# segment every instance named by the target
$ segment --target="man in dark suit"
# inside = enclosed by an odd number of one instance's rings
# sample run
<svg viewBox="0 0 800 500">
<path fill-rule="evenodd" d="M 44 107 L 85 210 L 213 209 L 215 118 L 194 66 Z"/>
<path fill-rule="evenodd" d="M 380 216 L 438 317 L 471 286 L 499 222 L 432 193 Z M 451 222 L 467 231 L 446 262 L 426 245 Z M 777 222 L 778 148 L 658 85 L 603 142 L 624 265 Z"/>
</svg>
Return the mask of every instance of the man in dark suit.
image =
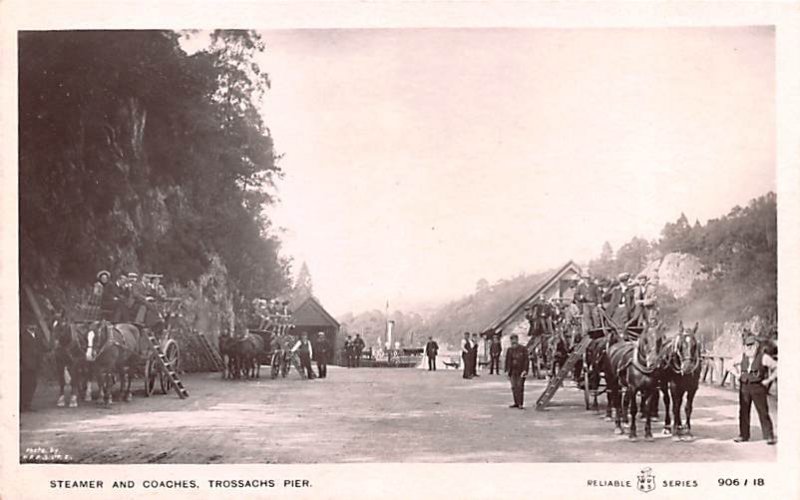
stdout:
<svg viewBox="0 0 800 500">
<path fill-rule="evenodd" d="M 502 352 L 502 346 L 500 341 L 500 337 L 497 333 L 493 337 L 490 347 L 490 374 L 500 374 L 500 359 Z"/>
<path fill-rule="evenodd" d="M 463 367 L 463 378 L 467 379 L 472 378 L 471 359 L 471 349 L 472 349 L 469 332 L 465 332 L 464 337 L 461 342 L 461 352 Z"/>
<path fill-rule="evenodd" d="M 510 408 L 515 408 L 524 409 L 524 385 L 528 370 L 528 352 L 526 348 L 518 343 L 518 335 L 514 334 L 510 337 L 511 346 L 506 350 L 505 369 L 510 381 L 514 403 Z"/>
<path fill-rule="evenodd" d="M 606 312 L 609 318 L 620 328 L 624 328 L 628 321 L 630 313 L 630 301 L 632 298 L 628 285 L 628 281 L 630 277 L 630 273 L 623 272 L 617 278 L 617 283 L 609 290 L 610 298 Z"/>
<path fill-rule="evenodd" d="M 428 371 L 436 371 L 436 357 L 438 353 L 439 345 L 432 339 L 434 338 L 430 337 L 426 345 L 425 350 L 426 354 L 428 358 Z"/>
<path fill-rule="evenodd" d="M 356 336 L 353 342 L 354 360 L 354 367 L 359 367 L 363 351 L 365 348 L 365 344 L 364 340 L 360 336 L 360 334 L 356 334 Z"/>
<path fill-rule="evenodd" d="M 349 368 L 353 367 L 354 364 L 353 345 L 352 339 L 350 335 L 348 335 L 344 343 L 343 351 L 346 363 L 346 367 Z"/>
<path fill-rule="evenodd" d="M 470 359 L 471 367 L 471 372 L 473 377 L 480 377 L 477 373 L 478 362 L 478 358 L 479 338 L 477 333 L 472 333 L 471 361 Z"/>
<path fill-rule="evenodd" d="M 330 355 L 330 346 L 325 336 L 324 332 L 318 332 L 318 339 L 313 349 L 314 358 L 317 364 L 319 378 L 326 378 L 327 374 L 327 366 Z"/>
<path fill-rule="evenodd" d="M 31 411 L 31 404 L 38 382 L 38 376 L 41 366 L 43 356 L 48 349 L 46 340 L 43 335 L 36 326 L 31 324 L 26 326 L 21 332 L 20 339 L 20 411 Z"/>
</svg>

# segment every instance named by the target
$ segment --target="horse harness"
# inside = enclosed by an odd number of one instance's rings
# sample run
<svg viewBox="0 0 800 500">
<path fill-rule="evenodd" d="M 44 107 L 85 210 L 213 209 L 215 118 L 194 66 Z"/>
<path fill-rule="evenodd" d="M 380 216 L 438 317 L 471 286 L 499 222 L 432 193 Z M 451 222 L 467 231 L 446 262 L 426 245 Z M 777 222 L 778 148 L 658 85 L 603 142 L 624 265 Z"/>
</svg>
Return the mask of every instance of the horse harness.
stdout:
<svg viewBox="0 0 800 500">
<path fill-rule="evenodd" d="M 683 339 L 689 340 L 691 337 L 688 335 L 678 334 L 668 347 L 666 351 L 667 359 L 667 367 L 676 374 L 684 375 L 687 373 L 692 373 L 696 371 L 700 364 L 701 360 L 699 355 L 696 359 L 692 358 L 692 366 L 690 370 L 686 371 L 683 370 L 683 363 L 684 359 L 680 344 Z M 677 360 L 677 367 L 675 363 Z"/>
<path fill-rule="evenodd" d="M 101 320 L 99 324 L 98 332 L 103 328 L 105 328 L 108 336 L 108 338 L 100 349 L 95 355 L 93 359 L 96 360 L 102 355 L 109 346 L 116 346 L 125 351 L 139 355 L 138 351 L 128 347 L 123 343 L 114 338 L 112 334 L 108 333 L 109 328 L 119 332 L 117 328 L 105 320 Z M 90 330 L 93 335 L 87 338 L 88 345 L 86 350 L 94 352 L 96 348 L 93 346 L 94 335 L 94 331 Z"/>
</svg>

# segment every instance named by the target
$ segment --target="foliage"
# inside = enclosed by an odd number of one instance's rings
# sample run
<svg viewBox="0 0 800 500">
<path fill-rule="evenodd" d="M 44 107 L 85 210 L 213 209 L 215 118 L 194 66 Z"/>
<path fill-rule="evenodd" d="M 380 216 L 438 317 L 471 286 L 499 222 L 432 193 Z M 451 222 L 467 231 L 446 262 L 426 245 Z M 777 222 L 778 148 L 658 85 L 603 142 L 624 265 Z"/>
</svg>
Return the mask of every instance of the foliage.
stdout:
<svg viewBox="0 0 800 500">
<path fill-rule="evenodd" d="M 687 320 L 719 323 L 743 320 L 755 315 L 776 319 L 777 311 L 777 207 L 775 194 L 771 192 L 749 202 L 746 207 L 735 206 L 727 215 L 709 221 L 704 225 L 696 221 L 692 226 L 683 212 L 675 222 L 665 224 L 659 241 L 651 243 L 641 238 L 635 237 L 619 249 L 613 259 L 609 257 L 612 251 L 608 243 L 604 244 L 600 257 L 589 263 L 594 275 L 613 276 L 622 271 L 637 273 L 644 269 L 654 253 L 662 255 L 672 252 L 687 253 L 699 257 L 711 279 L 695 281 L 689 294 L 678 301 L 664 288 L 659 295 L 662 314 L 667 320 L 681 316 Z"/>
<path fill-rule="evenodd" d="M 709 221 L 704 225 L 696 224 L 692 227 L 683 224 L 680 220 L 675 224 L 665 226 L 660 245 L 664 250 L 668 249 L 695 254 L 713 275 L 709 280 L 695 282 L 690 293 L 684 300 L 695 309 L 704 309 L 697 316 L 717 318 L 721 321 L 737 321 L 749 318 L 755 315 L 776 320 L 777 314 L 777 209 L 775 193 L 770 193 L 750 201 L 746 207 L 735 206 L 727 215 Z"/>
<path fill-rule="evenodd" d="M 279 241 L 270 234 L 270 224 L 263 214 L 263 205 L 273 201 L 267 191 L 280 173 L 271 138 L 252 97 L 267 90 L 268 80 L 252 59 L 264 46 L 257 34 L 243 31 L 216 31 L 209 49 L 188 56 L 181 48 L 178 33 L 166 31 L 74 31 L 66 32 L 24 32 L 19 35 L 20 139 L 20 219 L 21 271 L 23 280 L 36 283 L 47 279 L 83 283 L 92 279 L 96 268 L 156 270 L 177 281 L 194 280 L 207 268 L 212 255 L 219 255 L 235 288 L 241 296 L 274 295 L 287 288 L 288 263 L 279 256 Z"/>
</svg>

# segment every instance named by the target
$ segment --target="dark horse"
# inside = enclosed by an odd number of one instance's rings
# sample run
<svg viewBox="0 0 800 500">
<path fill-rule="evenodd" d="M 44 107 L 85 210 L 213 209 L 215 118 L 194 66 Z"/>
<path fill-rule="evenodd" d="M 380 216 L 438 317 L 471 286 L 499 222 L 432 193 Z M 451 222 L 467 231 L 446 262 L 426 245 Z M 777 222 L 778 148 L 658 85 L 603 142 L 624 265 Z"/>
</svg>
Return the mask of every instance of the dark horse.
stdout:
<svg viewBox="0 0 800 500">
<path fill-rule="evenodd" d="M 692 329 L 685 328 L 681 320 L 677 336 L 665 345 L 662 351 L 663 373 L 661 388 L 666 408 L 665 415 L 664 434 L 673 433 L 673 439 L 680 440 L 693 438 L 691 431 L 691 417 L 694 397 L 698 389 L 701 370 L 701 349 L 696 334 L 699 325 L 696 323 Z M 686 419 L 685 436 L 681 420 L 681 410 L 684 394 L 686 395 L 686 403 L 685 407 Z M 672 415 L 674 419 L 670 430 L 670 396 L 672 400 Z"/>
<path fill-rule="evenodd" d="M 247 333 L 237 340 L 236 348 L 236 352 L 238 360 L 246 378 L 260 378 L 260 372 L 261 358 L 266 352 L 265 342 L 261 336 L 249 333 Z"/>
<path fill-rule="evenodd" d="M 222 378 L 238 378 L 239 374 L 238 369 L 238 365 L 236 355 L 236 339 L 228 334 L 223 332 L 218 338 L 218 348 L 222 358 L 223 358 L 223 369 Z"/>
<path fill-rule="evenodd" d="M 591 340 L 588 345 L 584 356 L 589 388 L 593 395 L 592 409 L 597 411 L 598 407 L 597 397 L 601 375 L 605 380 L 607 402 L 605 420 L 612 421 L 612 408 L 619 412 L 621 408 L 621 389 L 618 378 L 614 372 L 609 358 L 608 349 L 609 343 L 615 344 L 621 342 L 620 338 L 614 333 Z M 616 424 L 615 433 L 622 434 L 621 420 L 615 418 Z M 624 419 L 627 423 L 627 418 L 623 415 Z"/>
<path fill-rule="evenodd" d="M 113 402 L 111 392 L 114 382 L 114 374 L 118 375 L 120 380 L 120 397 L 125 401 L 131 401 L 132 395 L 130 388 L 132 380 L 130 369 L 135 366 L 144 364 L 144 353 L 149 353 L 148 342 L 136 326 L 129 324 L 112 324 L 103 320 L 93 324 L 91 329 L 87 334 L 86 360 L 90 363 L 91 369 L 97 377 L 102 392 L 105 405 L 110 407 Z"/>
<path fill-rule="evenodd" d="M 658 397 L 658 391 L 660 387 L 661 367 L 660 359 L 662 340 L 656 329 L 647 326 L 635 342 L 618 342 L 608 348 L 608 357 L 611 364 L 612 373 L 616 376 L 621 386 L 625 388 L 625 395 L 622 402 L 625 414 L 630 407 L 630 419 L 629 438 L 634 441 L 637 437 L 636 421 L 637 413 L 637 394 L 642 393 L 641 407 L 645 417 L 645 439 L 649 441 L 653 439 L 651 423 L 651 414 L 653 410 L 653 399 Z M 617 411 L 616 428 L 620 428 L 621 411 Z"/>
<path fill-rule="evenodd" d="M 54 357 L 56 373 L 58 378 L 60 390 L 56 406 L 64 407 L 66 403 L 65 396 L 65 385 L 70 384 L 70 394 L 69 407 L 74 408 L 78 406 L 78 395 L 88 386 L 89 376 L 88 365 L 85 358 L 86 340 L 85 336 L 87 332 L 78 325 L 71 322 L 63 311 L 55 317 L 52 326 L 53 337 L 55 341 Z M 87 391 L 87 401 L 91 401 L 91 393 Z"/>
<path fill-rule="evenodd" d="M 557 330 L 548 340 L 547 348 L 548 370 L 549 377 L 555 377 L 556 375 L 565 364 L 568 358 L 569 348 L 567 340 L 565 336 L 561 330 Z"/>
</svg>

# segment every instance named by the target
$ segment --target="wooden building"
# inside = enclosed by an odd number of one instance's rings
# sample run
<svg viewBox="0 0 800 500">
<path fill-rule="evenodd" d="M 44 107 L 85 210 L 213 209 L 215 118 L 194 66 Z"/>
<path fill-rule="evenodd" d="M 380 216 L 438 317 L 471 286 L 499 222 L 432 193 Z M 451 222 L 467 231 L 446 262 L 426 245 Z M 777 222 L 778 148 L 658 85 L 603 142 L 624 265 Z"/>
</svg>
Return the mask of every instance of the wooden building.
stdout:
<svg viewBox="0 0 800 500">
<path fill-rule="evenodd" d="M 340 325 L 324 308 L 315 297 L 308 297 L 296 306 L 292 308 L 292 320 L 295 326 L 295 331 L 298 335 L 302 332 L 307 332 L 309 340 L 316 341 L 319 331 L 324 333 L 331 348 L 333 350 L 331 362 L 337 364 L 340 356 L 339 341 L 338 336 Z"/>
<path fill-rule="evenodd" d="M 527 340 L 528 324 L 525 318 L 524 307 L 530 305 L 542 294 L 547 301 L 554 297 L 560 300 L 571 300 L 574 293 L 574 289 L 582 270 L 574 261 L 570 260 L 510 305 L 490 324 L 482 331 L 486 339 L 497 333 L 502 334 L 502 342 L 504 346 L 508 345 L 508 336 L 513 333 L 520 335 L 520 342 L 524 344 Z"/>
</svg>

